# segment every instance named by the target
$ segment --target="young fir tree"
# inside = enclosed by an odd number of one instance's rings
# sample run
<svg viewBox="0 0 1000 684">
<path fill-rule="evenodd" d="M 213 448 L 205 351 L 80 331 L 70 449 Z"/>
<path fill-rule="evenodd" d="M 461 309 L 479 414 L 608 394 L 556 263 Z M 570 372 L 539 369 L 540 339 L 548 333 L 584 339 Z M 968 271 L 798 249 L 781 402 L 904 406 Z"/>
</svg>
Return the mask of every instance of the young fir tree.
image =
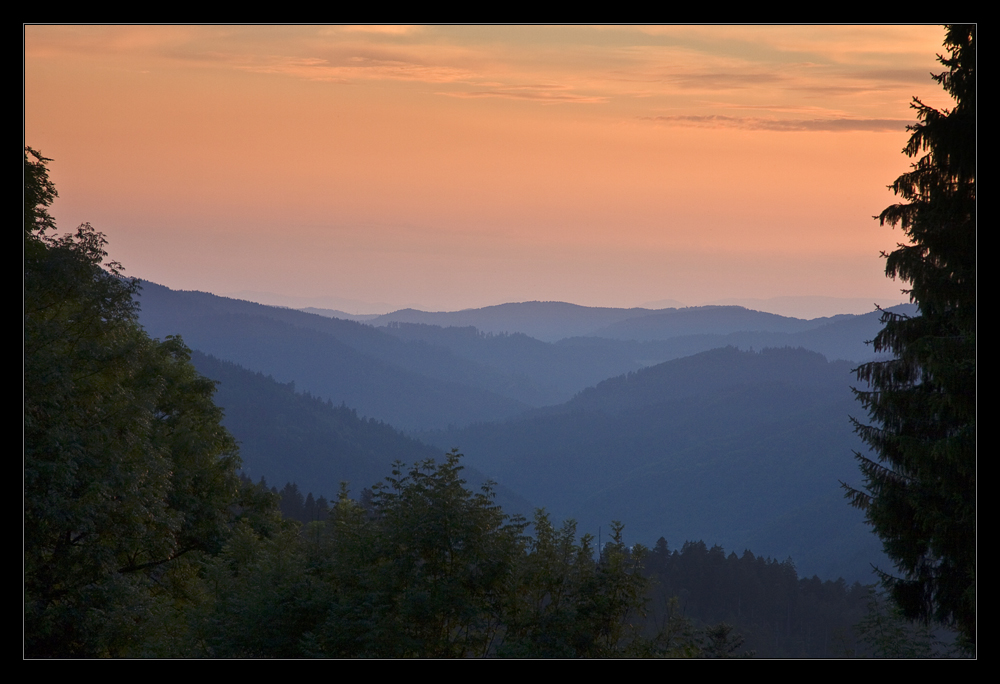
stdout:
<svg viewBox="0 0 1000 684">
<path fill-rule="evenodd" d="M 956 627 L 970 646 L 975 644 L 976 474 L 976 67 L 975 26 L 949 26 L 944 44 L 950 55 L 938 58 L 949 70 L 933 77 L 956 100 L 953 109 L 939 111 L 913 99 L 919 122 L 908 127 L 912 133 L 904 152 L 918 161 L 890 187 L 905 201 L 886 208 L 879 222 L 901 227 L 910 241 L 886 256 L 886 276 L 910 282 L 909 298 L 918 305 L 919 315 L 911 317 L 883 312 L 883 329 L 874 340 L 875 352 L 892 352 L 893 359 L 861 365 L 856 371 L 858 379 L 869 384 L 870 391 L 855 391 L 869 415 L 870 425 L 854 421 L 858 433 L 872 449 L 875 458 L 857 454 L 865 481 L 863 491 L 844 485 L 853 504 L 863 510 L 901 576 L 881 575 L 893 598 L 910 619 L 936 620 Z"/>
</svg>

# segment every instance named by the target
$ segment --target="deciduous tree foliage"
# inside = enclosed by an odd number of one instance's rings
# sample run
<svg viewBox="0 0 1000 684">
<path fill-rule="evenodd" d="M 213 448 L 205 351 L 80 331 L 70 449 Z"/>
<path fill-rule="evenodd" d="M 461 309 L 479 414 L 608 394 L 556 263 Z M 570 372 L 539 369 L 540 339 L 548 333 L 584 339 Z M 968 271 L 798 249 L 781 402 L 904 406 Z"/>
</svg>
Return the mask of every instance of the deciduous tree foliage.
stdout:
<svg viewBox="0 0 1000 684">
<path fill-rule="evenodd" d="M 318 573 L 335 592 L 326 621 L 315 630 L 306 649 L 315 654 L 348 656 L 359 655 L 390 657 L 454 657 L 490 655 L 502 630 L 505 605 L 514 582 L 513 569 L 521 551 L 523 522 L 508 519 L 494 502 L 489 486 L 476 494 L 464 488 L 458 454 L 453 452 L 441 464 L 428 460 L 406 470 L 399 463 L 385 483 L 375 487 L 367 502 L 355 503 L 343 493 L 321 533 Z"/>
<path fill-rule="evenodd" d="M 886 208 L 878 219 L 903 229 L 909 241 L 886 256 L 886 275 L 910 283 L 909 295 L 920 311 L 914 318 L 884 312 L 883 329 L 874 340 L 875 351 L 893 353 L 892 360 L 864 364 L 856 370 L 858 379 L 870 383 L 869 391 L 855 391 L 872 424 L 855 423 L 857 431 L 874 452 L 874 458 L 857 454 L 865 481 L 863 491 L 845 485 L 853 504 L 863 510 L 901 576 L 882 575 L 891 595 L 909 618 L 934 619 L 957 627 L 970 644 L 975 644 L 976 476 L 976 82 L 975 26 L 948 26 L 944 44 L 949 55 L 939 58 L 948 70 L 934 77 L 955 100 L 954 108 L 939 111 L 913 99 L 918 119 L 904 152 L 918 161 L 890 187 L 905 201 Z"/>
<path fill-rule="evenodd" d="M 144 638 L 158 579 L 171 562 L 193 551 L 217 551 L 228 534 L 240 500 L 236 443 L 220 423 L 221 411 L 211 402 L 215 384 L 198 375 L 189 361 L 189 351 L 179 339 L 151 340 L 137 324 L 133 298 L 139 283 L 121 276 L 119 265 L 105 262 L 104 237 L 86 224 L 69 236 L 49 235 L 55 226 L 46 209 L 57 195 L 46 171 L 47 160 L 31 148 L 24 148 L 24 509 L 25 653 L 30 656 L 80 656 L 125 655 Z"/>
</svg>

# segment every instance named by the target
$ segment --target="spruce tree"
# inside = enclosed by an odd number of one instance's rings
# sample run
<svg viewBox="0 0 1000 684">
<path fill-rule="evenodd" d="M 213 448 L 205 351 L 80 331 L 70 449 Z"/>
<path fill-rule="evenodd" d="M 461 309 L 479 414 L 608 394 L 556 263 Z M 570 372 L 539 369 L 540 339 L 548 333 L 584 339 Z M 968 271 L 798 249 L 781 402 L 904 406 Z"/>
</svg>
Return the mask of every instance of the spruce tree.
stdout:
<svg viewBox="0 0 1000 684">
<path fill-rule="evenodd" d="M 880 223 L 901 227 L 909 241 L 885 256 L 887 276 L 910 283 L 906 292 L 919 309 L 915 316 L 882 312 L 883 328 L 873 341 L 875 352 L 891 353 L 892 359 L 868 363 L 856 369 L 857 379 L 868 384 L 867 391 L 854 390 L 869 416 L 869 425 L 853 419 L 857 432 L 870 447 L 872 458 L 856 453 L 864 479 L 863 490 L 844 485 L 853 504 L 864 511 L 898 573 L 879 572 L 896 603 L 910 619 L 934 620 L 956 627 L 969 646 L 975 646 L 976 476 L 976 68 L 975 26 L 948 26 L 944 43 L 949 55 L 938 58 L 948 71 L 932 76 L 956 101 L 952 109 L 937 110 L 914 98 L 918 122 L 908 127 L 912 134 L 903 153 L 918 160 L 889 187 L 904 201 L 886 208 L 879 217 Z"/>
</svg>

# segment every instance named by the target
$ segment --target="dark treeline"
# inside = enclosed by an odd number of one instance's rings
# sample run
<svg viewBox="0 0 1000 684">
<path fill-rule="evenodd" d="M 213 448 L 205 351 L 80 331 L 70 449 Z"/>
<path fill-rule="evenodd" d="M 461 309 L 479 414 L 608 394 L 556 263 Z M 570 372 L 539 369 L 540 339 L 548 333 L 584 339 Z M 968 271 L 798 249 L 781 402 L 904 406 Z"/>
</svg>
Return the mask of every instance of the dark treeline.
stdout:
<svg viewBox="0 0 1000 684">
<path fill-rule="evenodd" d="M 283 519 L 297 521 L 303 524 L 328 520 L 330 512 L 330 502 L 321 494 L 317 499 L 310 491 L 304 498 L 297 484 L 289 482 L 279 491 L 276 487 L 268 487 L 266 479 L 261 477 L 259 484 L 260 489 L 267 491 L 278 497 L 278 507 Z M 241 480 L 247 483 L 251 482 L 247 476 L 241 474 Z"/>
<path fill-rule="evenodd" d="M 872 648 L 857 628 L 869 611 L 872 587 L 856 582 L 850 585 L 842 579 L 824 581 L 817 577 L 799 578 L 791 558 L 782 561 L 755 555 L 748 549 L 740 556 L 717 545 L 710 548 L 702 541 L 687 541 L 678 549 L 670 550 L 662 537 L 644 558 L 641 571 L 650 580 L 644 605 L 646 632 L 655 635 L 672 617 L 685 619 L 706 630 L 725 623 L 742 639 L 742 650 L 752 652 L 761 657 L 840 657 L 873 654 Z M 303 495 L 297 484 L 288 482 L 281 490 L 271 486 L 269 490 L 280 498 L 279 508 L 283 517 L 304 524 L 328 520 L 332 510 L 325 496 Z M 371 489 L 362 492 L 363 498 L 371 498 Z M 260 486 L 266 489 L 268 483 L 261 477 Z"/>
<path fill-rule="evenodd" d="M 726 624 L 704 629 L 676 613 L 654 631 L 644 619 L 650 580 L 642 571 L 645 548 L 624 545 L 621 525 L 612 525 L 611 541 L 598 553 L 590 535 L 578 536 L 573 522 L 556 529 L 541 510 L 531 522 L 504 514 L 487 486 L 475 493 L 463 486 L 459 454 L 452 452 L 440 462 L 427 461 L 408 468 L 399 465 L 388 479 L 352 500 L 344 489 L 324 520 L 302 525 L 272 516 L 269 523 L 237 525 L 223 548 L 177 577 L 169 569 L 160 582 L 183 585 L 184 593 L 163 597 L 122 654 L 142 656 L 245 657 L 725 657 L 748 654 Z M 282 492 L 290 504 L 301 501 L 299 489 L 289 484 Z M 271 495 L 272 513 L 279 496 Z"/>
<path fill-rule="evenodd" d="M 783 561 L 757 556 L 747 549 L 740 557 L 733 551 L 727 555 L 721 546 L 707 547 L 704 542 L 686 542 L 681 548 L 671 551 L 662 537 L 646 558 L 645 572 L 654 581 L 651 588 L 650 615 L 653 620 L 674 610 L 700 624 L 728 623 L 744 638 L 744 646 L 762 657 L 839 657 L 868 654 L 872 651 L 855 628 L 867 614 L 871 588 L 858 583 L 849 586 L 843 579 L 822 581 L 817 577 L 799 578 L 791 558 Z"/>
<path fill-rule="evenodd" d="M 558 532 L 541 511 L 533 522 L 535 539 L 523 538 L 523 547 L 506 561 L 517 567 L 515 577 L 539 560 L 531 556 L 560 537 L 563 550 L 561 562 L 549 557 L 547 572 L 555 572 L 558 562 L 570 564 L 558 571 L 567 574 L 587 548 L 596 569 L 616 558 L 629 564 L 633 589 L 627 606 L 621 603 L 619 616 L 606 615 L 604 619 L 621 620 L 624 639 L 614 649 L 606 644 L 608 655 L 728 656 L 753 654 L 758 657 L 811 658 L 905 655 L 904 648 L 924 648 L 909 655 L 932 655 L 933 638 L 917 634 L 896 616 L 891 621 L 898 644 L 886 644 L 885 625 L 866 624 L 887 617 L 874 614 L 872 587 L 863 584 L 798 577 L 794 562 L 756 556 L 749 550 L 727 554 L 721 546 L 689 541 L 673 551 L 662 537 L 651 550 L 625 546 L 619 534 L 598 554 L 592 540 L 576 540 L 572 521 Z M 296 569 L 288 578 L 270 577 L 277 587 L 292 583 L 272 597 L 241 594 L 253 590 L 237 582 L 227 590 L 226 600 L 268 615 L 268 619 L 286 627 L 291 620 L 285 612 L 312 605 L 320 594 L 339 597 L 344 588 L 332 583 L 321 567 L 338 562 L 335 537 L 349 524 L 347 510 L 364 511 L 370 521 L 386 519 L 385 511 L 374 503 L 381 487 L 363 490 L 357 501 L 343 498 L 331 505 L 324 496 L 303 495 L 296 483 L 287 483 L 281 490 L 270 486 L 283 518 L 300 522 L 301 528 L 285 527 L 283 544 L 273 547 L 256 542 L 257 563 L 263 562 L 273 550 L 284 554 Z M 217 638 L 208 655 L 264 654 L 292 656 L 306 654 L 302 649 L 315 637 L 314 625 L 283 635 L 273 632 L 233 644 Z M 485 655 L 594 655 L 563 644 L 553 651 L 507 643 L 506 627 L 499 626 Z M 434 505 L 453 506 L 465 499 L 464 515 L 474 517 L 492 509 L 486 500 L 477 501 L 467 490 L 461 495 L 452 483 L 452 493 Z M 400 655 L 388 641 L 374 640 L 361 652 L 341 643 L 334 648 L 341 655 Z M 423 465 L 429 481 L 456 477 L 458 460 L 443 467 Z M 443 521 L 419 517 L 416 511 L 407 511 L 410 526 L 425 523 L 432 529 Z M 361 533 L 360 528 L 351 534 L 370 534 L 364 544 L 386 543 L 372 529 Z M 359 558 L 351 573 L 380 572 Z M 243 635 L 245 625 L 233 614 L 228 628 Z M 396 535 L 419 535 L 418 531 L 397 524 Z M 281 649 L 268 653 L 264 644 L 284 641 Z M 496 529 L 524 529 L 508 519 Z M 530 592 L 532 588 L 507 586 L 501 591 Z M 549 635 L 554 642 L 569 637 L 555 633 Z M 356 633 L 369 627 L 339 627 Z M 263 477 L 257 486 L 269 489 Z M 255 546 L 248 541 L 242 552 Z"/>
</svg>

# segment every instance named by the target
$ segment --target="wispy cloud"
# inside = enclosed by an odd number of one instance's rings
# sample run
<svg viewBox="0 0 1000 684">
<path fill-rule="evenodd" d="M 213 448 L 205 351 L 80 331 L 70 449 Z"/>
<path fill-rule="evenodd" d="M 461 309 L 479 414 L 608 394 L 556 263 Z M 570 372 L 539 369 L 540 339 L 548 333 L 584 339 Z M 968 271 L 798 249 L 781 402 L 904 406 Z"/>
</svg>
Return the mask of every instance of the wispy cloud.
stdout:
<svg viewBox="0 0 1000 684">
<path fill-rule="evenodd" d="M 411 35 L 422 31 L 425 27 L 413 25 L 353 25 L 340 27 L 327 31 L 320 31 L 321 35 L 325 34 L 346 33 L 354 33 L 386 35 L 394 36 L 407 35 Z"/>
<path fill-rule="evenodd" d="M 774 85 L 787 80 L 786 76 L 771 72 L 751 72 L 741 73 L 735 72 L 733 73 L 691 73 L 673 74 L 663 77 L 663 81 L 684 89 L 713 90 L 711 91 L 752 88 L 757 88 L 764 85 Z"/>
<path fill-rule="evenodd" d="M 470 80 L 474 75 L 469 70 L 457 67 L 400 60 L 382 59 L 355 56 L 347 59 L 345 63 L 335 64 L 324 58 L 306 57 L 281 57 L 234 59 L 233 63 L 237 68 L 251 72 L 287 75 L 309 80 L 345 83 L 358 80 L 382 80 L 415 81 L 430 83 L 447 83 Z"/>
<path fill-rule="evenodd" d="M 522 85 L 495 87 L 484 90 L 469 90 L 437 93 L 446 96 L 462 98 L 501 98 L 538 101 L 544 103 L 577 103 L 590 104 L 607 102 L 609 98 L 605 96 L 593 95 L 584 95 L 570 92 L 571 88 L 567 86 L 548 84 L 542 85 Z"/>
<path fill-rule="evenodd" d="M 827 116 L 802 112 L 796 123 L 781 119 L 739 119 L 748 123 L 712 124 L 780 130 L 843 130 L 849 121 L 882 121 L 876 116 L 902 116 L 907 110 L 913 84 L 927 83 L 926 50 L 919 27 L 681 27 L 455 27 L 391 26 L 27 27 L 26 58 L 104 60 L 138 70 L 199 69 L 244 71 L 301 80 L 341 84 L 382 82 L 425 83 L 440 96 L 451 98 L 517 100 L 546 104 L 569 103 L 591 104 L 614 103 L 614 107 L 589 109 L 596 115 L 632 116 L 681 111 L 710 121 L 714 101 L 737 101 L 737 107 L 753 108 L 768 103 L 802 107 L 822 101 Z"/>
<path fill-rule="evenodd" d="M 744 117 L 721 115 L 675 115 L 666 116 L 638 117 L 643 120 L 672 125 L 705 128 L 732 128 L 750 130 L 762 130 L 784 132 L 839 132 L 858 131 L 881 132 L 899 132 L 913 121 L 900 119 L 825 118 L 809 119 L 785 119 L 754 117 Z"/>
</svg>

